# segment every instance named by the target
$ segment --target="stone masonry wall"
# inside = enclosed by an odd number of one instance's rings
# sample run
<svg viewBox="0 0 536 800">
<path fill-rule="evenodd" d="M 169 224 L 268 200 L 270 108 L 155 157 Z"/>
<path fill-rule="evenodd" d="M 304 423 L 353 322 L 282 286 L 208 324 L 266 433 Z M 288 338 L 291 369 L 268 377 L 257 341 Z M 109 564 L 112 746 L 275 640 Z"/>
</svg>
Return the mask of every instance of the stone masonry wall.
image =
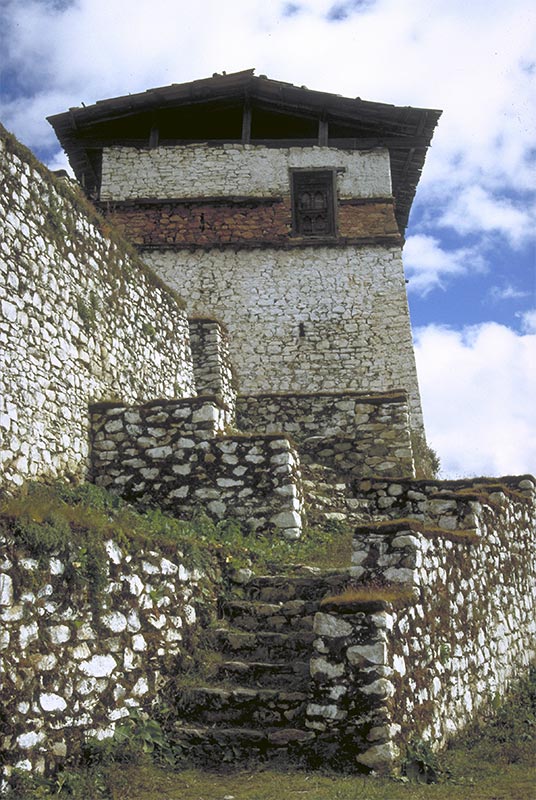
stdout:
<svg viewBox="0 0 536 800">
<path fill-rule="evenodd" d="M 526 496 L 510 489 L 472 498 L 460 496 L 458 519 L 472 528 L 440 529 L 420 521 L 399 519 L 357 528 L 354 539 L 354 575 L 357 582 L 356 595 L 330 599 L 315 621 L 317 655 L 312 670 L 316 683 L 314 707 L 309 712 L 325 737 L 338 730 L 344 742 L 349 733 L 356 736 L 357 761 L 375 769 L 391 769 L 401 755 L 400 745 L 421 737 L 437 748 L 472 720 L 479 709 L 488 706 L 496 695 L 504 693 L 513 679 L 523 673 L 536 655 L 535 505 L 533 489 L 525 488 Z M 381 601 L 382 583 L 391 588 L 392 601 Z M 472 517 L 468 520 L 466 504 L 470 500 Z"/>
<path fill-rule="evenodd" d="M 170 511 L 176 516 L 188 518 L 201 507 L 216 519 L 237 518 L 252 530 L 280 532 L 290 539 L 299 538 L 302 526 L 301 513 L 303 500 L 300 481 L 298 455 L 284 434 L 224 434 L 226 411 L 219 398 L 200 397 L 175 401 L 155 401 L 140 407 L 128 407 L 121 405 L 97 405 L 92 408 L 93 450 L 93 478 L 95 483 L 139 504 L 155 506 Z"/>
<path fill-rule="evenodd" d="M 239 393 L 346 391 L 376 392 L 402 390 L 408 393 L 412 427 L 421 430 L 422 417 L 400 249 L 376 246 L 335 248 L 319 247 L 288 251 L 263 249 L 226 251 L 145 250 L 144 258 L 166 283 L 188 298 L 189 314 L 217 316 L 229 330 L 231 358 L 237 372 Z"/>
<path fill-rule="evenodd" d="M 161 687 L 163 676 L 182 651 L 185 632 L 196 624 L 199 574 L 158 551 L 125 552 L 112 539 L 107 542 L 106 585 L 95 604 L 84 580 L 77 583 L 72 571 L 77 565 L 55 556 L 39 562 L 25 555 L 10 538 L 0 541 L 0 671 L 2 686 L 2 716 L 9 724 L 0 735 L 0 758 L 6 778 L 16 768 L 40 772 L 52 769 L 77 753 L 86 736 L 106 737 L 112 734 L 115 725 L 134 708 L 150 704 Z"/>
<path fill-rule="evenodd" d="M 505 489 L 531 497 L 535 478 L 529 475 L 494 478 L 477 478 L 453 480 L 398 480 L 367 478 L 357 480 L 353 488 L 355 496 L 359 498 L 362 507 L 373 516 L 385 519 L 408 518 L 419 519 L 445 530 L 472 529 L 476 527 L 474 505 L 479 510 L 478 499 L 482 494 L 493 499 L 495 491 L 500 498 Z"/>
<path fill-rule="evenodd" d="M 19 484 L 26 478 L 67 474 L 83 477 L 88 465 L 89 421 L 87 403 L 116 396 L 133 403 L 157 396 L 181 396 L 195 394 L 187 318 L 176 297 L 118 239 L 104 230 L 103 224 L 77 190 L 55 180 L 47 170 L 0 128 L 0 214 L 4 221 L 0 238 L 0 346 L 2 350 L 2 367 L 0 371 L 0 427 L 2 435 L 2 483 Z"/>
<path fill-rule="evenodd" d="M 268 148 L 263 146 L 230 144 L 215 147 L 208 144 L 147 149 L 116 146 L 104 149 L 100 199 L 139 246 L 144 258 L 167 283 L 188 298 L 189 314 L 219 317 L 229 330 L 231 353 L 242 393 L 318 391 L 380 391 L 405 390 L 410 398 L 411 428 L 424 433 L 401 255 L 401 244 L 394 219 L 388 150 L 348 151 L 327 147 Z M 290 229 L 291 173 L 293 169 L 334 169 L 336 176 L 337 234 L 325 243 L 295 236 Z"/>
<path fill-rule="evenodd" d="M 390 475 L 414 476 L 414 472 L 406 394 L 364 395 L 357 393 L 316 394 L 270 394 L 239 396 L 237 406 L 237 426 L 244 430 L 254 430 L 267 433 L 281 431 L 291 435 L 298 444 L 302 463 L 315 462 L 331 467 L 347 476 Z"/>
<path fill-rule="evenodd" d="M 229 342 L 226 332 L 218 321 L 212 319 L 190 318 L 189 322 L 190 338 L 196 387 L 198 394 L 203 395 L 214 395 L 220 398 L 227 409 L 226 414 L 226 422 L 231 425 L 235 419 L 236 396 L 235 379 L 229 354 Z"/>
<path fill-rule="evenodd" d="M 377 149 L 365 151 L 344 151 L 335 148 L 321 147 L 270 148 L 256 145 L 227 144 L 217 147 L 202 144 L 186 146 L 164 146 L 152 149 L 117 146 L 105 148 L 103 154 L 100 201 L 152 198 L 246 197 L 271 197 L 289 194 L 289 169 L 338 169 L 337 188 L 339 197 L 344 199 L 358 197 L 389 197 L 391 193 L 390 161 L 387 149 Z"/>
</svg>

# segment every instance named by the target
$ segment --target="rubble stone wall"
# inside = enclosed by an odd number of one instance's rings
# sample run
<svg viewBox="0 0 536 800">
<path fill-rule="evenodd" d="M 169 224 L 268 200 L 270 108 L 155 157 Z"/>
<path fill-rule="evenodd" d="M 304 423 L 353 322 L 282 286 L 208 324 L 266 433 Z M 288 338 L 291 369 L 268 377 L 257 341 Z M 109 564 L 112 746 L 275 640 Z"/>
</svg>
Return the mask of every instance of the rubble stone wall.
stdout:
<svg viewBox="0 0 536 800">
<path fill-rule="evenodd" d="M 237 406 L 237 424 L 240 429 L 271 433 L 281 431 L 291 435 L 298 444 L 302 463 L 312 462 L 324 464 L 348 476 L 386 475 L 412 477 L 414 473 L 407 402 L 405 393 L 369 395 L 347 392 L 329 394 L 320 392 L 315 394 L 268 394 L 239 396 Z"/>
<path fill-rule="evenodd" d="M 80 191 L 57 180 L 0 127 L 0 215 L 3 221 L 0 243 L 0 327 L 2 359 L 0 374 L 0 413 L 2 484 L 19 485 L 27 478 L 68 474 L 83 478 L 88 466 L 89 418 L 87 408 L 89 402 L 116 397 L 132 402 L 159 396 L 187 396 L 195 393 L 187 317 L 177 297 L 116 237 L 107 232 L 102 219 L 93 212 Z"/>
<path fill-rule="evenodd" d="M 196 626 L 200 574 L 177 559 L 157 550 L 128 553 L 112 540 L 106 542 L 105 587 L 99 591 L 97 603 L 85 580 L 76 580 L 76 564 L 59 556 L 38 561 L 24 553 L 13 539 L 1 539 L 0 544 L 0 658 L 2 681 L 2 715 L 9 723 L 0 736 L 0 753 L 5 778 L 14 768 L 40 772 L 51 770 L 79 752 L 80 746 L 87 736 L 106 737 L 113 733 L 115 725 L 137 707 L 145 707 L 155 698 L 165 679 L 165 675 L 187 644 L 188 632 Z"/>
<path fill-rule="evenodd" d="M 458 497 L 459 513 L 453 513 L 452 498 L 448 500 L 448 518 L 457 517 L 460 527 L 445 529 L 414 519 L 397 519 L 360 527 L 355 531 L 353 560 L 356 594 L 331 598 L 315 621 L 316 639 L 312 673 L 316 682 L 312 720 L 325 737 L 338 729 L 343 742 L 353 738 L 360 751 L 357 761 L 375 769 L 391 769 L 400 757 L 402 746 L 411 739 L 424 739 L 437 749 L 472 720 L 480 709 L 490 705 L 496 695 L 502 695 L 515 678 L 524 673 L 536 655 L 536 605 L 534 483 L 526 496 L 514 490 L 492 490 L 488 496 Z"/>
<path fill-rule="evenodd" d="M 354 494 L 360 500 L 360 504 L 370 515 L 385 519 L 409 518 L 424 520 L 426 524 L 430 524 L 446 530 L 466 529 L 475 529 L 477 525 L 475 515 L 479 510 L 479 498 L 484 496 L 493 500 L 496 492 L 498 500 L 502 498 L 505 491 L 531 498 L 534 491 L 534 477 L 529 475 L 492 478 L 476 478 L 452 480 L 419 480 L 403 479 L 397 480 L 369 477 L 357 480 L 353 487 Z"/>
<path fill-rule="evenodd" d="M 291 539 L 300 537 L 302 524 L 301 515 L 303 500 L 300 480 L 298 455 L 285 434 L 225 434 L 226 409 L 219 398 L 200 396 L 176 401 L 154 401 L 140 407 L 108 404 L 92 406 L 93 460 L 92 475 L 94 482 L 138 504 L 156 506 L 184 519 L 201 507 L 216 519 L 237 518 L 254 530 L 279 532 Z"/>
</svg>

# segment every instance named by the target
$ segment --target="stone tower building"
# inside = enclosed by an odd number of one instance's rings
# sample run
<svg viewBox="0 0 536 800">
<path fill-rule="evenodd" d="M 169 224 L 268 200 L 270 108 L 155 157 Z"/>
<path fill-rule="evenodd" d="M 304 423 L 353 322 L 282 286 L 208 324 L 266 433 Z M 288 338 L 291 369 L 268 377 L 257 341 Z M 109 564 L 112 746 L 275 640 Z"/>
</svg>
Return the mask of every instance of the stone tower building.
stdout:
<svg viewBox="0 0 536 800">
<path fill-rule="evenodd" d="M 231 357 L 238 376 L 239 390 L 246 394 L 270 392 L 382 392 L 404 389 L 408 394 L 412 429 L 422 433 L 422 419 L 401 256 L 405 228 L 425 156 L 440 112 L 350 99 L 272 80 L 248 70 L 103 101 L 49 118 L 84 189 L 113 219 L 154 270 L 186 299 L 190 316 L 215 316 L 224 322 L 230 334 Z"/>
</svg>

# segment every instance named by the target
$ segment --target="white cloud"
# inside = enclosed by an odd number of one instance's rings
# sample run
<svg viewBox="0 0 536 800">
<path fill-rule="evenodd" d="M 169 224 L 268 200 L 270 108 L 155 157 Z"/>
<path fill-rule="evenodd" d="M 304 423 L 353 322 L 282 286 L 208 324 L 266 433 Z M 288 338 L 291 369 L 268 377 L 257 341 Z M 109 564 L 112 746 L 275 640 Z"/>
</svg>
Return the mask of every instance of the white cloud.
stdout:
<svg viewBox="0 0 536 800">
<path fill-rule="evenodd" d="M 203 4 L 179 3 L 174 0 L 139 0 L 126 6 L 124 0 L 81 0 L 53 12 L 53 4 L 39 0 L 4 0 L 4 17 L 11 23 L 6 38 L 4 60 L 13 60 L 22 79 L 33 85 L 40 81 L 41 91 L 58 90 L 65 94 L 66 105 L 48 110 L 50 114 L 82 101 L 88 103 L 107 96 L 210 75 L 213 71 L 242 69 L 253 66 L 273 77 L 317 88 L 375 100 L 445 109 L 426 175 L 452 179 L 454 173 L 489 169 L 505 178 L 526 158 L 528 148 L 534 143 L 534 85 L 532 69 L 536 20 L 531 0 L 472 2 L 433 0 L 380 0 L 365 7 L 356 2 L 356 12 L 337 22 L 327 20 L 336 2 L 329 0 L 309 0 L 295 4 L 299 13 L 284 15 L 285 2 L 266 3 L 261 0 L 235 0 L 231 3 L 207 0 Z"/>
<path fill-rule="evenodd" d="M 486 271 L 486 264 L 482 256 L 477 249 L 471 247 L 446 250 L 442 248 L 439 240 L 431 235 L 417 234 L 407 238 L 404 248 L 404 262 L 406 274 L 408 278 L 408 291 L 417 293 L 424 296 L 433 289 L 444 288 L 447 282 L 453 278 L 462 276 L 469 273 Z"/>
<path fill-rule="evenodd" d="M 487 323 L 457 331 L 431 325 L 416 331 L 416 356 L 428 439 L 441 458 L 443 477 L 536 473 L 536 418 L 534 400 L 536 396 L 536 333 L 518 334 L 508 327 L 494 323 Z"/>
<path fill-rule="evenodd" d="M 488 296 L 492 303 L 496 303 L 505 301 L 522 299 L 530 296 L 530 292 L 518 289 L 508 283 L 501 286 L 494 285 L 489 289 Z"/>
<path fill-rule="evenodd" d="M 465 234 L 477 232 L 500 233 L 514 247 L 518 247 L 529 238 L 534 238 L 536 223 L 536 204 L 532 207 L 518 200 L 517 205 L 512 200 L 498 197 L 493 197 L 491 193 L 480 186 L 468 186 L 447 201 L 447 207 L 436 222 L 440 226 L 453 228 L 459 233 Z"/>
<path fill-rule="evenodd" d="M 536 334 L 536 308 L 516 315 L 521 318 L 521 328 L 524 333 Z"/>
</svg>

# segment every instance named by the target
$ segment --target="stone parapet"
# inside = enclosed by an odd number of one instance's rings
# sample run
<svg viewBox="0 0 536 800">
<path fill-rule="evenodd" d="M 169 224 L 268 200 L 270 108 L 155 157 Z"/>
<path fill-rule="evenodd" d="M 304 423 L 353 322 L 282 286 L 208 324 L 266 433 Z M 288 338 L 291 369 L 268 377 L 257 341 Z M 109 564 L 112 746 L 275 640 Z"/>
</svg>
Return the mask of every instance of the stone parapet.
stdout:
<svg viewBox="0 0 536 800">
<path fill-rule="evenodd" d="M 369 394 L 354 392 L 319 392 L 314 394 L 276 394 L 240 395 L 237 402 L 237 423 L 241 429 L 268 432 L 285 431 L 297 442 L 303 463 L 319 463 L 336 470 L 345 476 L 357 476 L 382 475 L 412 477 L 414 472 L 407 399 L 404 392 Z"/>
<path fill-rule="evenodd" d="M 226 424 L 234 423 L 236 400 L 236 383 L 229 354 L 229 345 L 227 333 L 219 321 L 207 318 L 190 318 L 189 322 L 190 340 L 197 393 L 201 395 L 214 395 L 220 398 L 226 408 Z"/>
<path fill-rule="evenodd" d="M 536 495 L 536 483 L 534 477 L 530 475 L 452 480 L 416 480 L 380 478 L 364 478 L 356 481 L 353 486 L 354 496 L 358 498 L 363 509 L 374 516 L 390 519 L 413 518 L 446 530 L 467 529 L 474 529 L 476 525 L 475 514 L 479 515 L 483 501 L 501 504 L 507 498 L 523 497 L 534 502 Z"/>
<path fill-rule="evenodd" d="M 94 482 L 138 504 L 154 506 L 170 511 L 178 517 L 189 517 L 201 508 L 216 519 L 233 518 L 242 521 L 248 528 L 264 532 L 277 530 L 291 540 L 301 535 L 303 501 L 298 455 L 287 437 L 282 434 L 225 434 L 226 410 L 220 398 L 200 396 L 176 401 L 155 401 L 140 407 L 117 405 L 97 405 L 92 407 L 92 471 Z"/>
</svg>

